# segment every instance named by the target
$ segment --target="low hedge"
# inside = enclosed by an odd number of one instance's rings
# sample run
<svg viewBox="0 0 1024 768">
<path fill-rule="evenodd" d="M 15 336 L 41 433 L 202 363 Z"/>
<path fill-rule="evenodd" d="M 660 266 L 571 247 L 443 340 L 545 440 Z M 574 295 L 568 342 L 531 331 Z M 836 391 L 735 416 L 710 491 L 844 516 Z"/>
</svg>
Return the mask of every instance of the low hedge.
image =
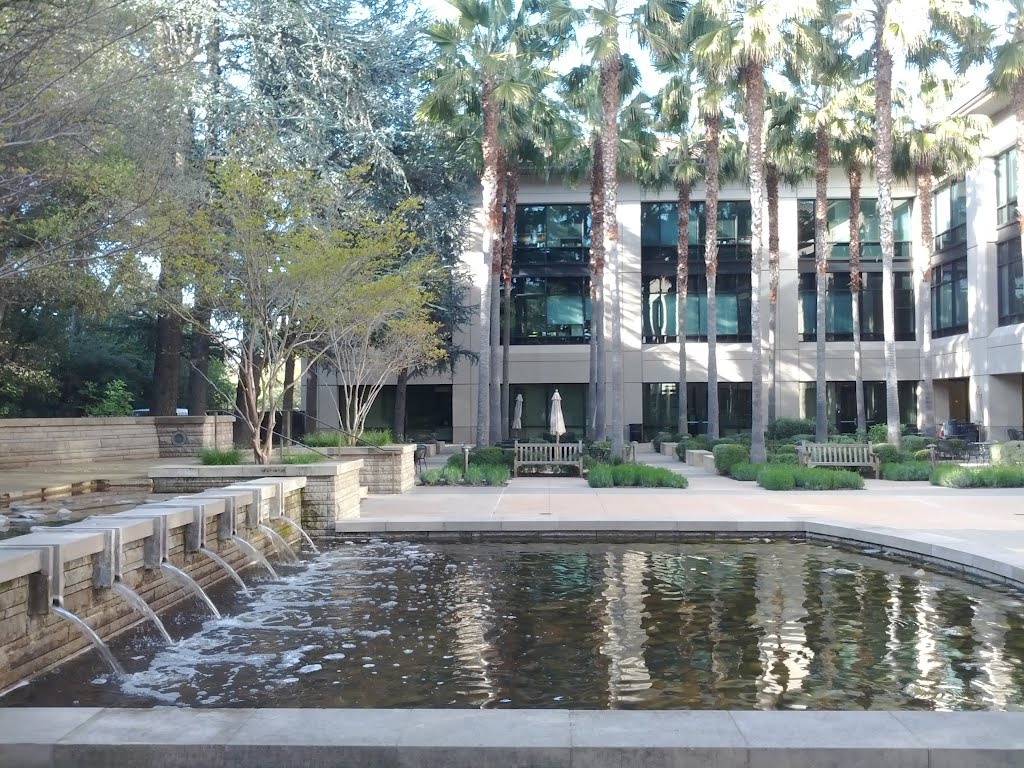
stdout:
<svg viewBox="0 0 1024 768">
<path fill-rule="evenodd" d="M 808 468 L 769 464 L 764 466 L 757 476 L 757 483 L 768 490 L 790 490 L 796 488 L 808 490 L 838 490 L 861 489 L 865 486 L 863 479 L 858 473 L 846 470 L 837 470 L 821 468 Z"/>
<path fill-rule="evenodd" d="M 929 479 L 933 485 L 954 488 L 1011 488 L 1024 487 L 1024 467 L 1012 466 L 994 466 L 970 468 L 952 464 L 936 465 Z"/>
<path fill-rule="evenodd" d="M 1024 465 L 1024 441 L 1007 441 L 1007 442 L 990 446 L 990 457 L 992 465 L 1009 466 Z"/>
<path fill-rule="evenodd" d="M 765 465 L 756 464 L 752 464 L 748 462 L 739 462 L 732 466 L 729 473 L 732 478 L 738 481 L 749 482 L 756 481 L 758 474 Z"/>
<path fill-rule="evenodd" d="M 713 452 L 716 470 L 722 474 L 729 475 L 731 467 L 736 464 L 750 461 L 750 454 L 748 448 L 744 446 L 736 444 L 720 444 L 714 447 Z"/>
<path fill-rule="evenodd" d="M 469 467 L 478 466 L 482 467 L 491 466 L 504 467 L 511 470 L 514 458 L 514 450 L 502 448 L 498 446 L 487 446 L 478 448 L 474 448 L 469 451 Z M 449 456 L 446 463 L 446 467 L 453 467 L 462 472 L 464 458 L 461 453 L 456 453 Z"/>
<path fill-rule="evenodd" d="M 208 448 L 202 450 L 198 456 L 200 464 L 205 465 L 235 465 L 243 463 L 243 451 L 237 448 L 225 449 Z"/>
<path fill-rule="evenodd" d="M 885 480 L 898 481 L 928 481 L 931 475 L 932 469 L 930 461 L 910 461 L 899 463 L 882 463 L 881 468 L 881 478 Z"/>
<path fill-rule="evenodd" d="M 777 418 L 768 424 L 766 432 L 766 440 L 779 440 L 793 437 L 795 435 L 803 435 L 815 432 L 815 422 L 811 419 L 783 418 Z"/>
<path fill-rule="evenodd" d="M 430 469 L 422 472 L 420 478 L 421 484 L 429 486 L 458 485 L 487 486 L 500 486 L 508 483 L 510 475 L 509 469 L 503 466 L 497 465 L 478 464 L 470 466 L 464 475 L 460 467 L 448 466 L 442 469 Z"/>
<path fill-rule="evenodd" d="M 655 487 L 686 488 L 688 483 L 686 478 L 662 467 L 654 467 L 637 464 L 623 464 L 619 465 L 597 465 L 590 470 L 587 477 L 589 486 L 594 488 L 613 487 Z"/>
</svg>

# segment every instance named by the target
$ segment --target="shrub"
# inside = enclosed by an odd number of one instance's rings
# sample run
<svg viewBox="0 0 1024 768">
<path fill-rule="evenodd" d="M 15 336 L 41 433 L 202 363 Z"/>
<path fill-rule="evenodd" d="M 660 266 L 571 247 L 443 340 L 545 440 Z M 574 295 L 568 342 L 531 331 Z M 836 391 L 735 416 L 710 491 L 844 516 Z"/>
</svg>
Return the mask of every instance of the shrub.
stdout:
<svg viewBox="0 0 1024 768">
<path fill-rule="evenodd" d="M 420 480 L 421 484 L 429 486 L 440 485 L 446 484 L 444 473 L 442 469 L 429 469 L 422 472 L 420 476 Z"/>
<path fill-rule="evenodd" d="M 957 459 L 965 457 L 966 451 L 966 441 L 957 438 L 940 440 L 936 441 L 937 451 L 940 456 Z"/>
<path fill-rule="evenodd" d="M 914 451 L 913 456 L 914 461 L 930 461 L 931 457 L 931 453 L 930 449 L 925 448 L 920 450 Z"/>
<path fill-rule="evenodd" d="M 358 437 L 357 444 L 379 446 L 389 445 L 394 443 L 393 437 L 390 429 L 380 429 L 378 430 L 366 430 Z"/>
<path fill-rule="evenodd" d="M 1004 443 L 990 446 L 990 455 L 992 464 L 1004 466 L 1024 465 L 1024 441 L 1009 441 Z"/>
<path fill-rule="evenodd" d="M 652 445 L 655 451 L 660 451 L 660 446 L 662 442 L 673 442 L 673 434 L 666 432 L 660 432 L 656 434 L 652 440 Z"/>
<path fill-rule="evenodd" d="M 767 463 L 772 464 L 791 465 L 795 466 L 799 464 L 799 459 L 797 453 L 774 452 L 767 455 Z"/>
<path fill-rule="evenodd" d="M 475 486 L 484 485 L 485 481 L 484 473 L 482 467 L 478 465 L 470 465 L 463 475 L 462 482 L 467 485 Z"/>
<path fill-rule="evenodd" d="M 813 434 L 815 430 L 815 421 L 808 419 L 784 418 L 778 418 L 768 424 L 766 435 L 766 439 L 771 440 L 780 440 L 799 435 Z"/>
<path fill-rule="evenodd" d="M 908 435 L 901 438 L 901 449 L 909 454 L 914 454 L 922 450 L 926 450 L 927 445 L 933 441 L 931 439 L 918 435 Z"/>
<path fill-rule="evenodd" d="M 810 442 L 812 443 L 816 441 L 816 436 L 812 433 L 803 433 L 790 436 L 790 443 L 796 446 L 803 442 Z"/>
<path fill-rule="evenodd" d="M 861 476 L 854 471 L 820 468 L 805 468 L 780 465 L 765 465 L 757 475 L 757 483 L 768 490 L 789 490 L 796 488 L 811 490 L 831 490 L 862 489 L 864 484 Z"/>
<path fill-rule="evenodd" d="M 243 463 L 243 450 L 235 448 L 224 450 L 209 448 L 201 451 L 199 455 L 199 460 L 202 465 L 235 465 Z"/>
<path fill-rule="evenodd" d="M 872 445 L 872 449 L 879 459 L 881 463 L 897 463 L 902 462 L 905 458 L 899 448 L 885 442 Z"/>
<path fill-rule="evenodd" d="M 514 458 L 514 449 L 506 449 L 499 446 L 485 446 L 471 449 L 469 453 L 469 461 L 471 465 L 491 465 L 512 467 Z"/>
<path fill-rule="evenodd" d="M 913 481 L 928 480 L 932 471 L 930 461 L 914 461 L 899 463 L 882 463 L 881 468 L 881 478 L 886 480 L 899 481 Z"/>
<path fill-rule="evenodd" d="M 483 477 L 485 485 L 492 486 L 499 486 L 507 484 L 510 478 L 510 471 L 507 467 L 496 465 L 485 465 L 480 467 Z"/>
<path fill-rule="evenodd" d="M 587 480 L 590 487 L 599 488 L 612 487 L 614 484 L 613 467 L 605 464 L 601 464 L 592 468 L 588 474 Z"/>
<path fill-rule="evenodd" d="M 85 412 L 87 416 L 131 416 L 134 403 L 134 397 L 123 380 L 115 379 L 107 383 L 102 393 L 100 393 L 96 384 L 92 382 L 86 382 L 82 388 L 82 395 L 84 399 L 91 402 L 85 406 Z"/>
<path fill-rule="evenodd" d="M 829 442 L 840 444 L 855 444 L 859 442 L 855 435 L 847 434 L 839 434 L 829 438 Z"/>
<path fill-rule="evenodd" d="M 291 453 L 283 455 L 278 463 L 289 465 L 296 465 L 316 463 L 323 461 L 328 458 L 320 454 L 310 451 L 303 451 L 305 452 Z"/>
<path fill-rule="evenodd" d="M 605 462 L 609 461 L 611 454 L 611 445 L 610 441 L 594 441 L 587 449 L 587 454 L 596 461 Z"/>
<path fill-rule="evenodd" d="M 715 462 L 715 466 L 719 473 L 729 475 L 731 467 L 738 463 L 745 462 L 749 462 L 750 458 L 749 450 L 744 446 L 733 444 L 719 444 L 713 450 Z"/>
<path fill-rule="evenodd" d="M 946 487 L 959 488 L 993 487 L 997 488 L 1024 487 L 1024 467 L 1008 466 L 1002 466 L 969 468 L 951 464 L 937 466 L 929 479 L 932 484 Z"/>
<path fill-rule="evenodd" d="M 616 466 L 607 465 L 595 467 L 588 476 L 588 484 L 592 487 L 609 487 L 613 485 L 619 487 L 655 487 L 686 488 L 688 484 L 684 476 L 676 474 L 665 468 L 634 464 L 625 464 Z"/>
<path fill-rule="evenodd" d="M 710 450 L 710 442 L 705 434 L 680 438 L 677 445 L 677 452 L 682 448 L 684 455 L 686 450 Z"/>
<path fill-rule="evenodd" d="M 868 442 L 874 444 L 887 442 L 888 437 L 887 424 L 876 424 L 869 427 L 867 436 Z"/>
<path fill-rule="evenodd" d="M 779 454 L 788 454 L 794 456 L 798 456 L 798 448 L 796 445 L 787 443 L 781 443 L 771 447 L 768 452 Z"/>
<path fill-rule="evenodd" d="M 461 467 L 446 466 L 441 471 L 444 484 L 458 484 L 462 479 L 462 472 Z"/>
<path fill-rule="evenodd" d="M 304 437 L 302 442 L 309 447 L 337 447 L 343 444 L 343 436 L 341 432 L 335 431 L 308 432 Z"/>
<path fill-rule="evenodd" d="M 747 462 L 741 462 L 733 465 L 730 471 L 730 475 L 734 480 L 747 482 L 756 480 L 759 472 L 764 465 L 751 464 Z"/>
<path fill-rule="evenodd" d="M 757 484 L 768 490 L 792 490 L 795 486 L 795 474 L 792 468 L 776 465 L 765 465 L 758 473 L 756 478 Z"/>
</svg>

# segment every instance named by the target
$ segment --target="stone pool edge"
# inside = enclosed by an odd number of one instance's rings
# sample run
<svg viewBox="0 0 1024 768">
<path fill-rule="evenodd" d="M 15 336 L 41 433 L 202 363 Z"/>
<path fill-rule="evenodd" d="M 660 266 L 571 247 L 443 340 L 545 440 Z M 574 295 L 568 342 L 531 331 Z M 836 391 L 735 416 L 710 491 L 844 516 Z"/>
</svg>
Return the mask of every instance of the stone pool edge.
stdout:
<svg viewBox="0 0 1024 768">
<path fill-rule="evenodd" d="M 521 541 L 602 543 L 681 542 L 706 540 L 742 540 L 761 537 L 783 537 L 822 543 L 833 543 L 855 547 L 870 547 L 955 574 L 1024 590 L 1024 556 L 1014 551 L 990 546 L 968 539 L 940 533 L 810 519 L 745 520 L 729 519 L 707 520 L 564 520 L 548 518 L 539 520 L 452 520 L 435 519 L 410 521 L 350 520 L 337 523 L 335 539 L 375 537 L 454 543 Z"/>
<path fill-rule="evenodd" d="M 801 766 L 916 768 L 1007 768 L 1019 766 L 1024 752 L 1024 713 L 992 712 L 784 712 L 525 710 L 381 710 L 241 709 L 197 710 L 160 707 L 152 709 L 15 709 L 0 711 L 0 764 L 36 768 L 94 765 L 118 768 L 155 762 L 162 766 L 210 766 L 243 765 L 249 768 L 307 766 L 454 768 L 489 766 L 528 766 L 532 768 L 678 767 L 739 768 L 797 768 Z"/>
</svg>

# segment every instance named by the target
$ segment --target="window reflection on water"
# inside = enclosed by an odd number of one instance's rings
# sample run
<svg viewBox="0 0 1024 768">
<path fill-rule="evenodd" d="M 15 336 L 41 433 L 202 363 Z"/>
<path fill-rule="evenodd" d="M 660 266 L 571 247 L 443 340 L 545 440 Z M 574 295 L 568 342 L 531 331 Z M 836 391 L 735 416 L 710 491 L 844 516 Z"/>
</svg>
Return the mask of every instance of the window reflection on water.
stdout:
<svg viewBox="0 0 1024 768">
<path fill-rule="evenodd" d="M 476 707 L 690 709 L 1024 709 L 1024 610 L 1017 596 L 918 571 L 915 567 L 807 544 L 720 543 L 643 545 L 490 545 L 456 546 L 377 542 L 334 548 L 278 584 L 257 585 L 252 599 L 232 598 L 226 587 L 213 595 L 227 617 L 220 621 L 169 621 L 172 633 L 186 639 L 168 649 L 144 639 L 115 641 L 113 650 L 132 673 L 121 687 L 105 680 L 101 665 L 91 655 L 6 696 L 2 704 L 152 705 L 296 707 Z"/>
</svg>

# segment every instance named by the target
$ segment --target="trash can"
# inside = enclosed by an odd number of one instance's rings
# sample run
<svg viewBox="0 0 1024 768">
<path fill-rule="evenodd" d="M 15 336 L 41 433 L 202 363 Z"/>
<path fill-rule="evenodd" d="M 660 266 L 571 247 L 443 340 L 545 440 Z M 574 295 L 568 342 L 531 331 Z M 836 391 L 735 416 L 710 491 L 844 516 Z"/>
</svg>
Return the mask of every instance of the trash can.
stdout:
<svg viewBox="0 0 1024 768">
<path fill-rule="evenodd" d="M 642 425 L 641 423 L 630 423 L 628 426 L 629 442 L 643 442 Z"/>
</svg>

